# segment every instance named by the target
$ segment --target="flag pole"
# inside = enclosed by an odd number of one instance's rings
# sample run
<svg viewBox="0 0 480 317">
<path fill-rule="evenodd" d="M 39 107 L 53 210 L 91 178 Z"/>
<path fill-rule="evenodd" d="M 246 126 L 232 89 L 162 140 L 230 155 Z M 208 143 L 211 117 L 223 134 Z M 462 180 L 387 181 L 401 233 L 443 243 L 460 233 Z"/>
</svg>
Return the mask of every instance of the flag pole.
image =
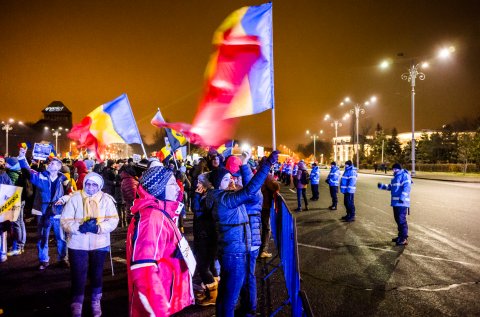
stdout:
<svg viewBox="0 0 480 317">
<path fill-rule="evenodd" d="M 271 65 L 270 69 L 271 73 L 271 83 L 272 105 L 272 146 L 274 152 L 276 149 L 276 137 L 275 116 L 275 109 L 274 88 L 274 75 L 273 64 L 274 66 L 273 57 L 273 3 L 272 1 L 271 20 L 271 25 L 272 29 L 271 34 L 271 48 L 270 53 L 271 61 Z"/>
</svg>

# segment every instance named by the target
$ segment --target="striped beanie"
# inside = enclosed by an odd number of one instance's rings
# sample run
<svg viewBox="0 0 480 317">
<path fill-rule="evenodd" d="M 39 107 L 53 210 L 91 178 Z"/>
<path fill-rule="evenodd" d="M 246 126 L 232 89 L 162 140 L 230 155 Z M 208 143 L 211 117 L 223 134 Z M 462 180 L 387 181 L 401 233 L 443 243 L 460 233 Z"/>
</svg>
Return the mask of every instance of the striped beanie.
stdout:
<svg viewBox="0 0 480 317">
<path fill-rule="evenodd" d="M 141 186 L 151 195 L 158 199 L 165 199 L 165 191 L 166 185 L 168 181 L 173 175 L 172 170 L 162 166 L 156 166 L 150 168 L 145 171 L 139 181 Z"/>
</svg>

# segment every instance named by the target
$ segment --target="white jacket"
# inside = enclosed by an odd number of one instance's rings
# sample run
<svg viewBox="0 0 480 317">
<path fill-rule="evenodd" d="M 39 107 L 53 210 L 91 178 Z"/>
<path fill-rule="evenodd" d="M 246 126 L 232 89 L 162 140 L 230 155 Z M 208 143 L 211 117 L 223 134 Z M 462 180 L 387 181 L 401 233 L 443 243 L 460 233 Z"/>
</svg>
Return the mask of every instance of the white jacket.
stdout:
<svg viewBox="0 0 480 317">
<path fill-rule="evenodd" d="M 97 234 L 91 233 L 89 232 L 84 234 L 79 232 L 79 227 L 85 220 L 85 214 L 83 208 L 83 203 L 81 193 L 81 191 L 77 191 L 73 195 L 67 203 L 66 203 L 61 216 L 61 225 L 67 235 L 67 247 L 71 249 L 88 251 L 103 248 L 110 245 L 110 233 L 117 227 L 119 220 L 114 199 L 110 195 L 103 193 L 99 201 L 99 210 L 97 215 L 99 230 Z"/>
</svg>

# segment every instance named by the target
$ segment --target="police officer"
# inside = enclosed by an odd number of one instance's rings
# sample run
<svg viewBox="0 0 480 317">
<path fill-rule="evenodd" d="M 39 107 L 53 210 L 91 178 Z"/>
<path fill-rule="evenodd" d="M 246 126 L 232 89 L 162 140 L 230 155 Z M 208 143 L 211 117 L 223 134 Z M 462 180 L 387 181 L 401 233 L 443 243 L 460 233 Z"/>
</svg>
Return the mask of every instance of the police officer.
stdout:
<svg viewBox="0 0 480 317">
<path fill-rule="evenodd" d="M 328 207 L 331 210 L 337 210 L 337 205 L 338 201 L 337 197 L 339 182 L 340 175 L 340 171 L 338 167 L 335 162 L 331 162 L 331 168 L 329 173 L 325 182 L 329 185 L 330 193 L 332 201 L 332 205 Z"/>
<path fill-rule="evenodd" d="M 407 170 L 403 169 L 399 163 L 395 163 L 392 168 L 394 175 L 390 184 L 386 184 L 378 183 L 378 189 L 387 190 L 391 192 L 391 205 L 393 208 L 394 218 L 397 224 L 398 232 L 398 236 L 391 240 L 399 246 L 408 244 L 408 226 L 406 217 L 410 204 L 411 179 Z"/>
<path fill-rule="evenodd" d="M 353 165 L 352 161 L 349 160 L 345 162 L 345 169 L 341 179 L 340 187 L 340 191 L 344 194 L 344 203 L 346 210 L 347 214 L 340 219 L 346 222 L 351 222 L 355 221 L 355 213 L 354 194 L 356 190 L 356 186 L 357 174 L 356 169 Z"/>
</svg>

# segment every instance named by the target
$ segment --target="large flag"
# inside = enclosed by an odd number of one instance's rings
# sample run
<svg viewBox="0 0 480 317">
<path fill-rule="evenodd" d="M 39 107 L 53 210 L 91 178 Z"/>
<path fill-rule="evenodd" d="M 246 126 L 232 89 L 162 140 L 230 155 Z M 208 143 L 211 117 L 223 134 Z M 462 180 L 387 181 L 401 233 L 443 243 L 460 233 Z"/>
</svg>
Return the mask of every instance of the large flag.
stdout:
<svg viewBox="0 0 480 317">
<path fill-rule="evenodd" d="M 165 127 L 165 129 L 169 143 L 171 148 L 174 152 L 179 148 L 187 143 L 187 140 L 185 136 L 181 133 L 173 129 Z M 155 126 L 160 127 L 166 122 L 161 114 L 160 110 L 159 108 L 157 112 L 151 121 L 151 124 Z"/>
<path fill-rule="evenodd" d="M 214 34 L 213 43 L 216 49 L 209 61 L 206 72 L 205 91 L 194 119 L 192 125 L 181 123 L 164 123 L 159 126 L 172 128 L 188 136 L 190 142 L 206 146 L 217 147 L 232 138 L 235 132 L 237 117 L 260 112 L 273 107 L 273 77 L 271 3 L 258 6 L 242 8 L 232 13 L 220 26 Z"/>
<path fill-rule="evenodd" d="M 141 137 L 137 126 L 126 94 L 123 94 L 117 98 L 98 107 L 88 114 L 79 124 L 75 124 L 68 135 L 69 138 L 76 141 L 78 147 L 83 147 L 95 151 L 97 159 L 101 159 L 100 155 L 106 146 L 113 143 L 142 144 Z"/>
<path fill-rule="evenodd" d="M 267 110 L 273 108 L 274 102 L 273 63 L 272 13 L 272 3 L 268 3 L 258 6 L 242 7 L 229 15 L 215 32 L 213 40 L 213 45 L 220 45 L 224 39 L 233 34 L 235 37 L 248 36 L 253 36 L 257 37 L 260 43 L 260 56 L 254 63 L 243 80 L 240 87 L 235 95 L 225 116 L 230 118 L 244 116 L 259 113 Z M 211 59 L 206 72 L 213 72 L 217 63 L 215 53 Z"/>
</svg>

